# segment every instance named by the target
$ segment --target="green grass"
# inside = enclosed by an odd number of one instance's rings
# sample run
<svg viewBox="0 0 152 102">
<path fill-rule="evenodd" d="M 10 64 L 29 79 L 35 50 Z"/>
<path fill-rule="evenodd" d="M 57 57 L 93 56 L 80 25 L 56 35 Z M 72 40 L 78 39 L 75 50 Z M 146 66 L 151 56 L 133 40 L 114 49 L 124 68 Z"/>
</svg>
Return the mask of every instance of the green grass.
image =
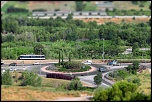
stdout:
<svg viewBox="0 0 152 102">
<path fill-rule="evenodd" d="M 84 11 L 96 11 L 97 9 L 97 8 L 96 4 L 94 4 L 91 2 L 86 2 L 86 7 L 85 5 Z"/>
<path fill-rule="evenodd" d="M 2 8 L 1 10 L 2 12 L 6 12 L 7 8 L 11 7 L 9 6 L 14 6 L 15 5 L 17 1 L 8 1 Z"/>
<path fill-rule="evenodd" d="M 15 17 L 21 17 L 19 16 L 23 17 L 27 17 L 32 15 L 32 13 L 30 12 L 25 12 L 27 13 L 23 12 L 15 13 L 17 12 L 13 13 L 7 13 L 7 9 L 12 6 L 18 8 L 23 8 L 28 9 L 28 2 L 24 2 L 14 1 L 8 1 L 3 7 L 1 11 L 5 13 L 2 15 L 2 19 L 10 16 Z"/>
<path fill-rule="evenodd" d="M 9 8 L 11 6 L 18 8 L 23 8 L 28 9 L 28 2 L 24 2 L 14 1 L 8 1 L 3 7 L 1 10 L 2 12 L 6 12 L 7 8 Z"/>
<path fill-rule="evenodd" d="M 15 17 L 25 17 L 32 16 L 32 13 L 28 12 L 29 13 L 20 12 L 18 13 L 7 13 L 2 16 L 2 18 L 5 18 L 10 16 Z"/>
<path fill-rule="evenodd" d="M 68 69 L 61 67 L 59 67 L 58 71 L 63 72 L 81 72 L 90 70 L 92 68 L 89 66 L 85 65 L 85 68 L 77 69 Z"/>
</svg>

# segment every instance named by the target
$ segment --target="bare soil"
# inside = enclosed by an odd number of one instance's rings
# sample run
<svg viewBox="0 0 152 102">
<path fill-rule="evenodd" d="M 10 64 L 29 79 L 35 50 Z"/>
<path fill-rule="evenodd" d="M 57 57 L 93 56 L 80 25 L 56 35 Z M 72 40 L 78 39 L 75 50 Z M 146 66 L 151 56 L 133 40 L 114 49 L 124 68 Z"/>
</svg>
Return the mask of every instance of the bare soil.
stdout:
<svg viewBox="0 0 152 102">
<path fill-rule="evenodd" d="M 149 18 L 134 18 L 136 19 L 130 18 L 74 18 L 76 19 L 83 20 L 81 21 L 87 22 L 96 21 L 98 25 L 99 24 L 103 24 L 107 22 L 114 22 L 118 24 L 122 22 L 131 23 L 132 22 L 136 23 L 147 22 L 151 19 Z"/>
</svg>

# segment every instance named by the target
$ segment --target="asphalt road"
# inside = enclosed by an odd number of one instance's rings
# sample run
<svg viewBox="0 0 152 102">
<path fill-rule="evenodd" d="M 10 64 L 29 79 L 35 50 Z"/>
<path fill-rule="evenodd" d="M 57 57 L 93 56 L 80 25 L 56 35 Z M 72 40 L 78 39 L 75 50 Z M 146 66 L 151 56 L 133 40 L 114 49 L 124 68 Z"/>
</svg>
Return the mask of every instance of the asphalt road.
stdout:
<svg viewBox="0 0 152 102">
<path fill-rule="evenodd" d="M 96 69 L 95 71 L 86 73 L 76 74 L 72 74 L 72 75 L 77 76 L 81 79 L 80 80 L 92 85 L 93 87 L 97 87 L 96 86 L 94 83 L 94 78 L 93 80 L 94 76 L 98 73 L 98 68 L 102 68 L 100 67 L 107 69 L 107 71 L 105 72 L 103 72 L 103 74 L 107 73 L 107 72 L 115 70 L 122 69 L 130 64 L 133 64 L 131 63 L 122 63 L 121 66 L 114 66 L 103 64 L 92 64 L 91 66 L 95 67 Z M 51 66 L 55 63 L 47 63 L 45 64 L 37 65 L 27 64 L 23 66 L 24 65 L 12 66 L 8 66 L 7 64 L 1 65 L 1 69 L 17 68 L 23 69 L 21 68 L 27 68 L 27 72 L 28 70 L 29 72 L 32 71 L 40 75 L 45 77 L 47 72 L 45 72 L 39 69 L 45 66 Z M 103 80 L 101 84 L 101 86 L 103 86 L 107 87 L 108 86 L 106 85 L 111 86 L 113 85 L 107 81 L 107 80 L 103 78 Z M 140 63 L 140 65 L 145 65 L 146 67 L 151 69 L 151 63 Z M 70 76 L 71 76 L 71 74 L 65 74 Z"/>
</svg>

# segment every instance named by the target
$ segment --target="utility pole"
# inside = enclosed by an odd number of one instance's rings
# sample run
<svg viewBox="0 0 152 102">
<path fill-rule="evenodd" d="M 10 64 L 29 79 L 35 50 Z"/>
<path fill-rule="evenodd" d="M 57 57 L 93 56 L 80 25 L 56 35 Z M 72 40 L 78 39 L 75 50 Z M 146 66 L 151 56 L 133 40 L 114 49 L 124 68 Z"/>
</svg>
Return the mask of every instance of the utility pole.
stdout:
<svg viewBox="0 0 152 102">
<path fill-rule="evenodd" d="M 103 39 L 103 62 L 104 60 L 104 37 Z"/>
<path fill-rule="evenodd" d="M 41 50 L 44 50 L 40 48 L 40 77 L 41 75 Z"/>
</svg>

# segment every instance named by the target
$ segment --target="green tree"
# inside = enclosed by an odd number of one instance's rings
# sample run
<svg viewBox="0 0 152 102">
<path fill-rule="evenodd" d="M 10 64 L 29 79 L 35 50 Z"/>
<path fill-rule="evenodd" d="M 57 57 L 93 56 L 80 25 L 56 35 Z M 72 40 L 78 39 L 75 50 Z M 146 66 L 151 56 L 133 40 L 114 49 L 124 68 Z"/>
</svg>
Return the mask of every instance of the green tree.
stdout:
<svg viewBox="0 0 152 102">
<path fill-rule="evenodd" d="M 23 80 L 21 84 L 23 86 L 29 85 L 37 87 L 42 85 L 42 78 L 33 72 L 26 72 L 28 71 L 22 73 L 22 78 Z"/>
<path fill-rule="evenodd" d="M 136 42 L 134 43 L 133 44 L 132 49 L 133 55 L 136 55 L 136 51 L 137 51 L 139 47 L 137 42 Z"/>
<path fill-rule="evenodd" d="M 98 73 L 94 78 L 94 81 L 97 85 L 97 87 L 101 84 L 102 80 L 102 73 Z"/>
<path fill-rule="evenodd" d="M 76 78 L 71 81 L 68 85 L 68 89 L 71 90 L 80 90 L 82 88 L 82 84 L 79 78 L 76 77 Z"/>
<path fill-rule="evenodd" d="M 126 81 L 120 81 L 118 82 L 117 82 L 110 88 L 103 90 L 104 89 L 100 90 L 97 90 L 94 95 L 93 98 L 94 101 L 128 101 L 132 100 L 131 96 L 132 98 L 133 94 L 135 94 L 138 87 L 137 85 Z M 134 99 L 137 100 L 139 99 Z"/>
<path fill-rule="evenodd" d="M 36 44 L 34 47 L 34 54 L 42 54 L 40 55 L 45 54 L 45 50 L 43 45 L 39 44 Z"/>
<path fill-rule="evenodd" d="M 1 73 L 1 79 L 2 85 L 12 85 L 13 83 L 13 79 L 11 73 L 10 74 L 9 70 L 7 70 L 3 73 Z"/>
<path fill-rule="evenodd" d="M 67 18 L 66 19 L 66 20 L 70 20 L 73 19 L 73 14 L 68 14 Z"/>
</svg>

